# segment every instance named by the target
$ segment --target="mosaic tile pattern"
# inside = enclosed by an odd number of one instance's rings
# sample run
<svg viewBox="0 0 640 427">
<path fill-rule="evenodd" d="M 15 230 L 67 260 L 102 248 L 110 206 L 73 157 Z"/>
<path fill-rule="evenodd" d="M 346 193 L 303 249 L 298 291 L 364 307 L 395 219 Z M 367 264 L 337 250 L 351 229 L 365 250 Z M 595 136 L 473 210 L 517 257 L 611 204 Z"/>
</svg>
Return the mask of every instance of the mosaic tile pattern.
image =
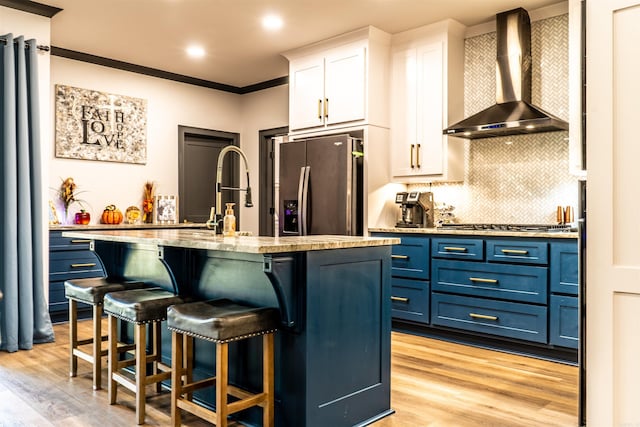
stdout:
<svg viewBox="0 0 640 427">
<path fill-rule="evenodd" d="M 454 212 L 457 222 L 532 223 L 555 223 L 557 205 L 577 206 L 578 179 L 569 173 L 569 155 L 568 132 L 553 132 L 539 134 L 483 139 L 465 142 L 465 183 L 443 183 L 428 185 L 412 184 L 409 189 L 421 189 L 433 191 L 436 203 L 455 206 Z M 562 119 L 568 120 L 568 14 L 532 23 L 532 102 Z M 495 77 L 496 33 L 489 33 L 465 40 L 465 118 L 495 103 Z"/>
</svg>

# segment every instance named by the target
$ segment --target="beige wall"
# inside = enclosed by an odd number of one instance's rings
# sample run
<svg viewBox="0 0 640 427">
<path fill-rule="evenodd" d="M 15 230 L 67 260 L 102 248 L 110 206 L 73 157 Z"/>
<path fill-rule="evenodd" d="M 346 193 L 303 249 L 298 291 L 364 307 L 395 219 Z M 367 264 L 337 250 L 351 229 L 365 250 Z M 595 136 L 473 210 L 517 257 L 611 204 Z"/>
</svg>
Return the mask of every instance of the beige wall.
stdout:
<svg viewBox="0 0 640 427">
<path fill-rule="evenodd" d="M 88 202 L 92 216 L 92 224 L 96 222 L 105 205 L 114 204 L 124 211 L 130 205 L 141 205 L 143 186 L 147 180 L 156 181 L 157 194 L 178 194 L 178 125 L 241 133 L 241 148 L 246 151 L 254 179 L 253 186 L 257 188 L 258 148 L 257 143 L 257 133 L 260 129 L 281 126 L 287 123 L 287 86 L 270 89 L 243 96 L 147 76 L 54 56 L 51 59 L 51 107 L 54 112 L 54 100 L 53 92 L 56 84 L 61 84 L 140 98 L 147 100 L 147 163 L 143 165 L 55 158 L 54 153 L 54 137 L 50 139 L 48 151 L 50 159 L 49 183 L 50 197 L 55 199 L 57 189 L 64 178 L 72 176 L 78 186 L 78 191 L 83 191 L 78 197 Z M 257 209 L 242 213 L 243 228 L 258 232 L 258 214 Z M 50 113 L 51 124 L 55 122 L 54 114 Z"/>
<path fill-rule="evenodd" d="M 249 163 L 251 183 L 253 191 L 254 208 L 246 208 L 241 205 L 242 229 L 252 231 L 257 234 L 259 229 L 259 131 L 288 126 L 288 85 L 282 85 L 276 87 L 244 95 L 241 102 L 242 118 L 241 146 L 246 150 Z"/>
</svg>

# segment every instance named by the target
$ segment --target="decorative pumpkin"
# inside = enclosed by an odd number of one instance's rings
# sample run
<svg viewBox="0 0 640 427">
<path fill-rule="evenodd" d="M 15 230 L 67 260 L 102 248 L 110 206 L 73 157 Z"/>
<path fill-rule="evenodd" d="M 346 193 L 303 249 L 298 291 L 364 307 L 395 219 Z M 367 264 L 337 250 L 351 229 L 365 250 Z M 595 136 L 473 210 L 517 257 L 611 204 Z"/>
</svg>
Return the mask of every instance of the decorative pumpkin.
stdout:
<svg viewBox="0 0 640 427">
<path fill-rule="evenodd" d="M 104 210 L 101 217 L 102 223 L 107 224 L 120 224 L 123 219 L 123 215 L 121 211 L 117 209 L 115 205 L 108 205 Z"/>
</svg>

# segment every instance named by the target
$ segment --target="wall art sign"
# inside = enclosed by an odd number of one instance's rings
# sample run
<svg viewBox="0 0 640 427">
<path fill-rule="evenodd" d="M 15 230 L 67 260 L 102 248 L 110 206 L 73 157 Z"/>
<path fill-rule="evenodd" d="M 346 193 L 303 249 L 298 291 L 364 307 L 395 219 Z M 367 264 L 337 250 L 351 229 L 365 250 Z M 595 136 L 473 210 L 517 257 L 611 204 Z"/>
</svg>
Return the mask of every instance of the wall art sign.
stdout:
<svg viewBox="0 0 640 427">
<path fill-rule="evenodd" d="M 147 100 L 62 85 L 55 85 L 55 112 L 56 116 L 55 157 L 65 158 L 145 164 L 147 153 L 146 147 L 147 107 Z"/>
</svg>

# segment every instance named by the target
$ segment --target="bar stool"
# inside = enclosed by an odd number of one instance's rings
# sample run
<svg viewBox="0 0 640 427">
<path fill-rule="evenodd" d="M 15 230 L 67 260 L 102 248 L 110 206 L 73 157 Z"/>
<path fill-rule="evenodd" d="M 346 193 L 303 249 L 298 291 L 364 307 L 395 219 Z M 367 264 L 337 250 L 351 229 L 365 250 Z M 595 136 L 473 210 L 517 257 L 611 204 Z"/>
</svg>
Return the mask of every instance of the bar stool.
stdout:
<svg viewBox="0 0 640 427">
<path fill-rule="evenodd" d="M 137 424 L 143 424 L 145 419 L 146 386 L 150 384 L 156 384 L 156 391 L 160 391 L 161 386 L 160 381 L 171 379 L 171 368 L 161 361 L 161 322 L 166 319 L 167 309 L 170 305 L 182 303 L 182 299 L 174 293 L 160 288 L 147 288 L 112 292 L 106 295 L 104 301 L 104 310 L 109 316 L 109 328 L 108 387 L 110 404 L 116 403 L 118 383 L 135 394 Z M 133 358 L 119 359 L 117 332 L 117 319 L 134 324 L 134 342 L 135 354 Z M 147 324 L 150 324 L 152 335 L 151 353 L 147 353 Z M 120 370 L 135 365 L 135 372 L 132 379 Z M 150 362 L 152 366 L 152 373 L 147 375 L 147 366 Z"/>
<path fill-rule="evenodd" d="M 107 350 L 102 349 L 102 341 L 107 341 L 108 335 L 102 335 L 102 327 L 101 320 L 104 295 L 109 292 L 130 289 L 140 288 L 146 285 L 142 282 L 118 280 L 106 277 L 97 278 L 74 279 L 65 281 L 65 296 L 69 301 L 70 367 L 70 377 L 77 377 L 78 357 L 92 364 L 93 370 L 93 390 L 101 389 L 102 356 L 107 355 Z M 91 338 L 78 340 L 78 322 L 77 305 L 78 301 L 92 306 L 92 319 L 93 325 Z M 91 352 L 84 351 L 79 347 L 92 344 Z"/>
<path fill-rule="evenodd" d="M 169 307 L 167 315 L 167 326 L 172 332 L 172 383 L 171 404 L 172 426 L 181 426 L 181 409 L 189 412 L 220 427 L 226 427 L 228 415 L 255 406 L 261 406 L 263 410 L 263 427 L 274 426 L 274 335 L 279 319 L 278 309 L 272 308 L 256 308 L 238 304 L 226 299 L 220 299 L 182 304 Z M 228 384 L 228 343 L 260 335 L 263 337 L 263 391 L 255 394 Z M 185 335 L 187 341 L 192 341 L 194 337 L 216 343 L 216 376 L 190 383 L 192 363 L 185 363 L 185 357 L 190 360 L 194 354 L 183 354 L 184 340 Z M 214 385 L 216 389 L 216 398 L 215 411 L 205 408 L 190 399 L 194 390 Z M 240 399 L 228 404 L 228 394 Z M 186 348 L 194 348 L 191 344 Z"/>
</svg>

